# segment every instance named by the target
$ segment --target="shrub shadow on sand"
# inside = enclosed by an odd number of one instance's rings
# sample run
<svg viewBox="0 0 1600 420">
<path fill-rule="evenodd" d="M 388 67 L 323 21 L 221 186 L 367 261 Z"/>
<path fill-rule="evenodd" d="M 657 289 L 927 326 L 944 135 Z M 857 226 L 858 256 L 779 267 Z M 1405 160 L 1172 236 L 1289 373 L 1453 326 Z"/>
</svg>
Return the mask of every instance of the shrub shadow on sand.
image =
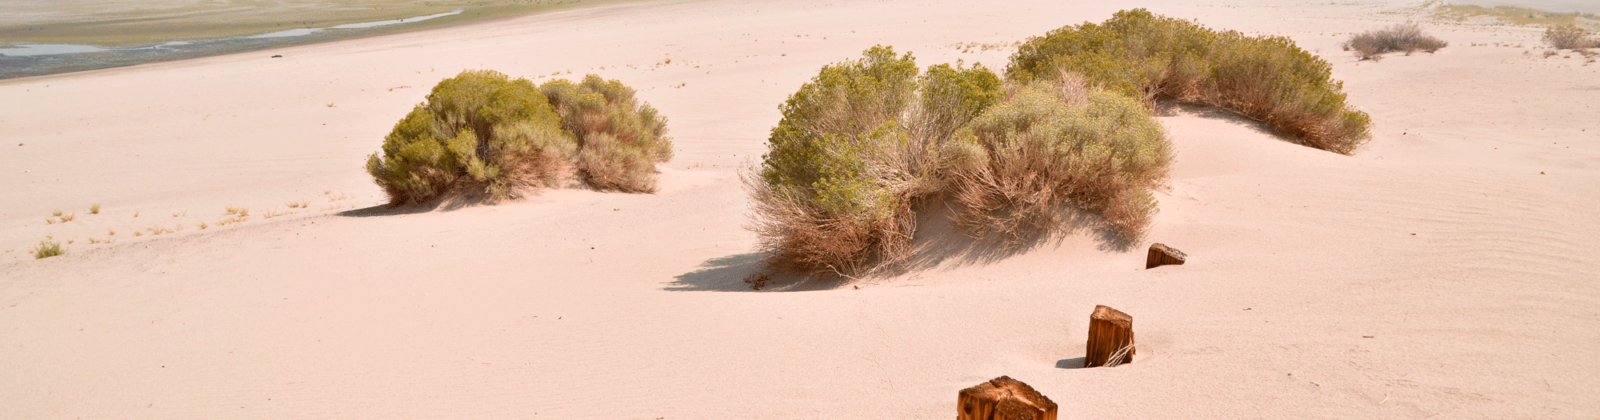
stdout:
<svg viewBox="0 0 1600 420">
<path fill-rule="evenodd" d="M 399 205 L 381 204 L 368 207 L 348 210 L 335 213 L 340 216 L 351 217 L 378 217 L 426 213 L 438 210 L 443 211 L 452 211 L 483 204 L 492 204 L 498 202 L 482 195 L 453 194 L 444 198 L 437 198 L 425 203 Z"/>
<path fill-rule="evenodd" d="M 713 258 L 703 263 L 694 271 L 676 276 L 674 281 L 668 284 L 664 289 L 670 291 L 768 292 L 791 292 L 828 290 L 847 285 L 849 280 L 840 278 L 821 278 L 786 272 L 770 272 L 764 258 L 768 255 L 764 251 Z M 768 278 L 759 290 L 755 289 L 746 280 L 759 273 L 765 274 Z"/>
</svg>

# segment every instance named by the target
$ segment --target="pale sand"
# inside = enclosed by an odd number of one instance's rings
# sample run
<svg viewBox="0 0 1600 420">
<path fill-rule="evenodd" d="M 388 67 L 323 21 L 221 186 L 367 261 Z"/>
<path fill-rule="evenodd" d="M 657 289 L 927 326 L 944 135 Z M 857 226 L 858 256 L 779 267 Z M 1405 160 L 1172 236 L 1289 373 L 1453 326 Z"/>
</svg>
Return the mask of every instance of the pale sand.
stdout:
<svg viewBox="0 0 1600 420">
<path fill-rule="evenodd" d="M 1539 42 L 1537 28 L 1424 24 L 1452 44 L 1441 52 L 1359 63 L 1335 46 L 1350 33 L 1413 18 L 1399 5 L 1145 5 L 1155 12 L 1245 32 L 1286 35 L 1332 62 L 1354 105 L 1374 115 L 1374 141 L 1351 158 L 1290 144 L 1241 119 L 1200 109 L 1179 109 L 1164 118 L 1179 157 L 1152 234 L 1129 251 L 1112 250 L 1090 231 L 1016 256 L 961 252 L 959 236 L 930 226 L 924 258 L 942 263 L 904 276 L 849 283 L 784 282 L 754 294 L 738 280 L 757 266 L 736 169 L 758 160 L 780 103 L 822 66 L 880 43 L 915 52 L 921 66 L 964 59 L 1002 68 L 1011 49 L 961 55 L 950 43 L 1011 43 L 1068 24 L 1104 20 L 1118 7 L 1065 5 L 1058 1 L 1004 2 L 704 1 L 591 9 L 430 31 L 103 71 L 0 82 L 0 250 L 0 400 L 0 418 L 775 418 L 953 418 L 957 390 L 1003 374 L 1026 381 L 1060 404 L 1063 418 L 1592 418 L 1600 415 L 1600 282 L 1596 282 L 1600 197 L 1600 66 L 1522 55 Z M 383 197 L 360 167 L 390 128 L 434 83 L 465 68 L 488 68 L 519 76 L 594 72 L 629 83 L 668 117 L 678 149 L 655 196 L 558 190 L 506 205 L 429 212 L 335 211 L 379 205 Z M 1079 371 L 1089 314 L 1097 303 L 1132 313 L 1140 345 L 1135 364 Z M 1155 240 L 1190 253 L 1188 265 L 1144 270 L 1142 249 Z M 34 261 L 27 248 L 48 235 L 74 242 L 65 256 Z M 251 208 L 250 222 L 215 227 L 229 205 Z M 312 211 L 262 219 L 291 200 L 309 200 Z M 134 238 L 133 230 L 181 225 L 181 233 Z M 69 224 L 44 224 L 54 208 L 78 214 Z M 118 231 L 112 245 L 86 245 L 110 228 Z M 1526 48 L 1470 46 L 1474 43 L 1523 43 Z"/>
</svg>

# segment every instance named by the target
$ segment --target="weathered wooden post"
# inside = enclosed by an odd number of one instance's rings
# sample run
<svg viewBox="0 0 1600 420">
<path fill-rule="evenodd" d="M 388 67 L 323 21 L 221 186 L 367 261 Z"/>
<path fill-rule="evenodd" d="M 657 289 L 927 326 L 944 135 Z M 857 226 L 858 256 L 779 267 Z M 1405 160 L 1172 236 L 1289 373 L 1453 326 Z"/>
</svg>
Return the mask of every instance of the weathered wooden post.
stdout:
<svg viewBox="0 0 1600 420">
<path fill-rule="evenodd" d="M 981 384 L 960 391 L 958 398 L 958 420 L 1057 420 L 1057 404 L 1028 385 L 1004 375 Z"/>
<path fill-rule="evenodd" d="M 1084 368 L 1103 366 L 1112 367 L 1133 361 L 1135 351 L 1131 316 L 1115 309 L 1098 304 L 1091 316 L 1084 364 Z"/>
<path fill-rule="evenodd" d="M 1147 259 L 1147 269 L 1158 267 L 1164 265 L 1183 265 L 1186 259 L 1186 254 L 1178 250 L 1159 243 L 1153 243 L 1149 249 Z"/>
</svg>

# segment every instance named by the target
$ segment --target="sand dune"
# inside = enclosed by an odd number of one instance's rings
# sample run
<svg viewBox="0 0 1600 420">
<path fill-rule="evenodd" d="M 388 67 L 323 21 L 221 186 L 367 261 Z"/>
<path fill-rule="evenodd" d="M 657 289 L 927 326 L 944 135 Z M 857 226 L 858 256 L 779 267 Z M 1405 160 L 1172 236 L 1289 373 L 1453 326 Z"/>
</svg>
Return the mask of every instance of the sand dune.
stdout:
<svg viewBox="0 0 1600 420">
<path fill-rule="evenodd" d="M 1374 140 L 1351 157 L 1294 145 L 1241 118 L 1201 108 L 1173 107 L 1161 117 L 1179 154 L 1150 237 L 1123 251 L 1087 231 L 1016 254 L 986 255 L 931 222 L 921 271 L 844 283 L 788 278 L 758 293 L 738 280 L 759 267 L 736 170 L 758 160 L 780 103 L 824 64 L 850 58 L 876 43 L 912 51 L 922 66 L 962 59 L 1002 69 L 1010 49 L 962 51 L 956 43 L 1011 43 L 1067 24 L 1103 20 L 1120 7 L 1052 2 L 695 1 L 593 8 L 434 30 L 102 71 L 0 81 L 0 192 L 0 378 L 0 418 L 953 418 L 957 390 L 1003 374 L 1030 383 L 1076 418 L 1590 418 L 1600 415 L 1600 353 L 1600 273 L 1596 181 L 1600 179 L 1600 65 L 1523 53 L 1538 43 L 1539 29 L 1430 22 L 1404 5 L 1146 4 L 1152 11 L 1220 28 L 1288 36 L 1332 63 L 1353 104 L 1374 116 Z M 439 80 L 476 67 L 542 80 L 593 73 L 622 80 L 668 117 L 677 149 L 654 196 L 557 189 L 511 204 L 432 211 L 389 209 L 361 166 L 389 128 Z M 1136 363 L 1112 369 L 1078 369 L 1090 311 L 1099 303 L 1133 314 L 1140 347 Z M 1350 34 L 1409 19 L 1452 44 L 1439 52 L 1360 63 L 1336 46 Z M 1143 249 L 1151 240 L 1173 245 L 1192 257 L 1187 265 L 1143 270 Z M 69 245 L 65 256 L 35 260 L 27 249 L 48 235 Z M 218 227 L 229 206 L 251 209 L 249 221 Z M 46 224 L 56 209 L 76 214 L 71 222 Z"/>
</svg>

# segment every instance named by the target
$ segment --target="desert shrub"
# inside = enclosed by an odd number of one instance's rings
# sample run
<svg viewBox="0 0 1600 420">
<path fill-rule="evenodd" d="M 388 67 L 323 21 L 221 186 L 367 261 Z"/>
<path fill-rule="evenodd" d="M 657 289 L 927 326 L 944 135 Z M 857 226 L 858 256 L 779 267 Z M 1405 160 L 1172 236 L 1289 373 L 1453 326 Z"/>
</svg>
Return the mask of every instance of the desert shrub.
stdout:
<svg viewBox="0 0 1600 420">
<path fill-rule="evenodd" d="M 39 245 L 34 248 L 34 254 L 36 259 L 40 259 L 62 255 L 66 252 L 65 251 L 59 242 L 49 241 L 41 241 Z"/>
<path fill-rule="evenodd" d="M 1059 80 L 1035 82 L 1026 86 L 1009 88 L 1005 98 L 974 120 L 951 141 L 950 195 L 958 204 L 953 220 L 976 236 L 999 234 L 1014 242 L 1035 234 L 1048 234 L 1069 226 L 1060 217 L 1064 206 L 1070 205 L 1101 215 L 1119 236 L 1132 238 L 1142 235 L 1156 211 L 1156 201 L 1149 191 L 1164 182 L 1173 155 L 1162 128 L 1144 105 L 1129 96 L 1087 87 L 1082 77 L 1070 75 Z"/>
<path fill-rule="evenodd" d="M 875 263 L 894 264 L 906 257 L 915 227 L 914 207 L 923 198 L 942 189 L 939 170 L 942 142 L 998 98 L 999 77 L 981 66 L 934 66 L 921 76 L 911 53 L 897 56 L 891 47 L 876 46 L 866 51 L 861 59 L 828 65 L 779 107 L 783 117 L 768 138 L 768 151 L 756 173 L 744 177 L 754 205 L 755 220 L 752 226 L 764 247 L 774 251 L 769 261 L 775 266 L 850 276 L 860 273 Z"/>
<path fill-rule="evenodd" d="M 539 87 L 561 117 L 562 127 L 577 136 L 578 148 L 575 169 L 584 182 L 596 189 L 630 192 L 652 192 L 656 190 L 656 163 L 668 161 L 672 155 L 672 142 L 666 136 L 666 121 L 652 106 L 635 100 L 635 91 L 616 80 L 608 81 L 591 73 L 580 84 L 561 79 L 547 82 Z"/>
<path fill-rule="evenodd" d="M 400 121 L 386 137 L 381 152 L 369 156 L 366 168 L 394 205 L 426 202 L 451 192 L 482 193 L 492 200 L 515 196 L 523 188 L 554 185 L 576 148 L 576 142 L 562 130 L 560 118 L 537 87 L 525 78 L 513 80 L 501 73 L 485 70 L 468 70 L 435 86 L 424 103 L 418 105 Z"/>
<path fill-rule="evenodd" d="M 1069 73 L 1083 74 L 1092 85 L 1143 100 L 1149 106 L 1161 98 L 1218 107 L 1251 118 L 1310 147 L 1348 155 L 1369 138 L 1370 116 L 1346 105 L 1341 82 L 1331 80 L 1331 65 L 1298 47 L 1288 37 L 1250 37 L 1234 31 L 1215 31 L 1186 21 L 1156 16 L 1143 9 L 1117 12 L 1111 19 L 1100 24 L 1088 23 L 1060 28 L 1025 42 L 1012 57 L 1006 72 L 1007 80 L 1023 84 L 1038 80 L 1052 80 Z"/>
<path fill-rule="evenodd" d="M 1418 50 L 1432 53 L 1447 46 L 1447 42 L 1422 32 L 1419 26 L 1413 23 L 1391 25 L 1387 28 L 1362 33 L 1353 36 L 1341 46 L 1346 51 L 1353 51 L 1361 60 L 1379 60 L 1382 54 L 1390 52 L 1404 52 L 1408 55 Z"/>
<path fill-rule="evenodd" d="M 1568 49 L 1579 50 L 1589 48 L 1600 48 L 1600 38 L 1591 38 L 1589 30 L 1570 24 L 1549 26 L 1543 36 L 1544 43 L 1556 49 Z"/>
</svg>

